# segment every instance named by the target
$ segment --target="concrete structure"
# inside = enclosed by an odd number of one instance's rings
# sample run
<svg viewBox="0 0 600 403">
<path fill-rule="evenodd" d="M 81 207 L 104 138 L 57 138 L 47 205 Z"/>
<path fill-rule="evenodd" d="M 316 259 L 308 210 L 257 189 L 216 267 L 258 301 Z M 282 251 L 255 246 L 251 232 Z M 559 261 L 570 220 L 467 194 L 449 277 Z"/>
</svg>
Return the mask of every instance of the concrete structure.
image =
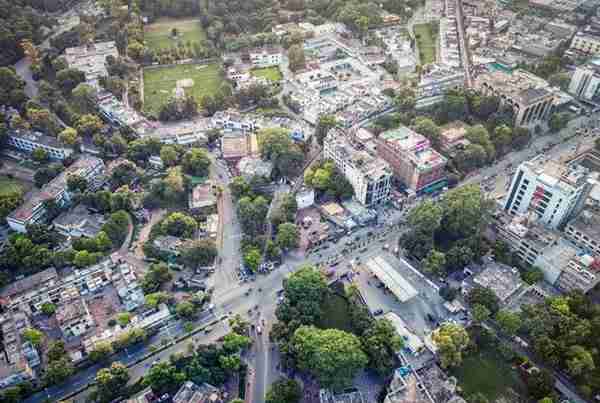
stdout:
<svg viewBox="0 0 600 403">
<path fill-rule="evenodd" d="M 99 77 L 108 76 L 106 65 L 106 59 L 108 56 L 119 57 L 118 51 L 114 41 L 103 42 L 75 47 L 65 49 L 65 58 L 68 66 L 81 71 L 85 74 L 86 82 L 96 88 L 99 87 L 98 81 Z"/>
<path fill-rule="evenodd" d="M 386 403 L 435 403 L 435 401 L 421 381 L 413 371 L 413 370 L 406 366 L 398 368 L 394 371 L 393 377 L 388 388 L 387 393 L 383 402 Z"/>
<path fill-rule="evenodd" d="M 522 163 L 515 172 L 504 205 L 504 209 L 511 214 L 518 214 L 522 215 L 531 213 L 537 215 L 539 222 L 554 229 L 560 228 L 583 208 L 585 200 L 593 185 L 589 177 L 589 172 L 586 168 L 579 166 L 568 166 L 549 159 L 544 155 L 539 155 L 533 159 Z"/>
<path fill-rule="evenodd" d="M 425 345 L 422 339 L 412 331 L 409 329 L 407 325 L 402 318 L 393 312 L 389 312 L 384 315 L 384 319 L 387 319 L 394 327 L 398 335 L 403 339 L 404 343 L 403 348 L 408 350 L 411 354 L 416 355 L 420 354 L 425 348 Z"/>
<path fill-rule="evenodd" d="M 265 161 L 260 158 L 254 157 L 244 157 L 238 162 L 237 167 L 239 174 L 247 180 L 255 176 L 259 176 L 264 177 L 270 179 L 273 168 L 273 164 L 269 161 Z"/>
<path fill-rule="evenodd" d="M 244 133 L 238 132 L 236 133 L 226 133 L 221 139 L 221 148 L 222 158 L 231 163 L 236 164 L 245 157 L 257 157 L 259 154 L 258 142 L 255 133 Z"/>
<path fill-rule="evenodd" d="M 575 34 L 572 40 L 570 48 L 571 49 L 590 55 L 599 56 L 600 54 L 600 34 L 593 32 L 579 32 Z"/>
<path fill-rule="evenodd" d="M 445 174 L 446 158 L 433 149 L 428 139 L 406 127 L 401 127 L 383 133 L 378 137 L 377 150 L 378 155 L 388 163 L 399 180 L 411 190 L 419 194 L 431 192 L 445 185 Z"/>
<path fill-rule="evenodd" d="M 494 262 L 491 262 L 486 265 L 485 269 L 481 272 L 473 279 L 473 283 L 482 287 L 490 288 L 498 298 L 501 303 L 506 303 L 509 298 L 525 286 L 525 283 L 521 280 L 519 272 L 516 268 L 513 268 L 503 264 Z"/>
<path fill-rule="evenodd" d="M 55 313 L 55 317 L 64 337 L 68 339 L 81 336 L 94 326 L 94 322 L 86 303 L 85 299 L 80 297 L 76 297 L 64 301 L 58 305 Z"/>
<path fill-rule="evenodd" d="M 25 233 L 27 225 L 36 223 L 42 221 L 45 217 L 46 209 L 43 203 L 47 200 L 52 200 L 59 206 L 64 206 L 70 202 L 71 196 L 67 189 L 67 180 L 70 175 L 78 175 L 87 180 L 89 190 L 97 190 L 104 182 L 104 162 L 100 159 L 95 157 L 83 156 L 71 165 L 51 181 L 47 184 L 43 186 L 41 190 L 32 192 L 21 206 L 9 214 L 7 221 L 10 227 L 15 231 Z"/>
<path fill-rule="evenodd" d="M 554 95 L 546 81 L 530 73 L 523 70 L 517 70 L 512 73 L 508 73 L 504 71 L 497 70 L 493 72 L 482 74 L 478 76 L 475 82 L 475 87 L 485 95 L 494 95 L 500 97 L 502 104 L 510 106 L 513 110 L 514 114 L 514 122 L 515 126 L 533 127 L 548 120 L 551 114 L 555 102 Z"/>
<path fill-rule="evenodd" d="M 280 65 L 283 57 L 281 48 L 256 48 L 258 49 L 253 49 L 248 52 L 250 60 L 253 66 L 258 68 L 262 68 Z"/>
<path fill-rule="evenodd" d="M 422 74 L 416 90 L 416 97 L 417 99 L 416 108 L 426 108 L 434 105 L 442 101 L 445 93 L 449 90 L 463 88 L 465 83 L 464 70 L 441 65 L 430 65 Z"/>
<path fill-rule="evenodd" d="M 56 218 L 52 222 L 55 230 L 65 236 L 70 237 L 81 237 L 94 238 L 101 230 L 103 225 L 106 221 L 105 217 L 101 214 L 90 213 L 86 206 L 79 204 L 70 210 L 62 213 Z"/>
<path fill-rule="evenodd" d="M 30 326 L 27 316 L 21 312 L 17 313 L 5 312 L 0 316 L 0 324 L 2 348 L 0 355 L 0 390 L 26 381 L 30 381 L 35 378 L 35 374 L 32 368 L 35 364 L 39 365 L 39 357 L 35 351 L 31 352 L 30 345 L 22 340 L 21 334 L 26 328 Z M 32 363 L 24 353 L 28 352 Z"/>
<path fill-rule="evenodd" d="M 297 210 L 307 208 L 313 205 L 315 200 L 315 193 L 314 189 L 310 188 L 301 188 L 296 194 Z"/>
<path fill-rule="evenodd" d="M 600 95 L 600 58 L 590 60 L 587 64 L 577 66 L 569 84 L 569 93 L 582 100 L 587 101 L 596 101 Z"/>
<path fill-rule="evenodd" d="M 393 295 L 401 302 L 406 302 L 418 295 L 418 293 L 414 287 L 397 271 L 381 256 L 377 256 L 368 260 L 365 265 L 372 275 L 378 278 Z"/>
<path fill-rule="evenodd" d="M 196 185 L 192 190 L 189 197 L 188 205 L 191 210 L 203 209 L 212 207 L 217 205 L 217 197 L 215 193 L 215 186 L 212 181 L 209 180 L 204 183 Z"/>
<path fill-rule="evenodd" d="M 218 403 L 222 402 L 221 395 L 218 389 L 213 386 L 206 383 L 198 385 L 190 381 L 188 381 L 183 384 L 175 395 L 172 400 L 173 403 Z"/>
<path fill-rule="evenodd" d="M 596 255 L 600 255 L 600 211 L 598 208 L 586 207 L 581 211 L 579 215 L 567 223 L 565 230 L 565 235 L 571 240 L 584 249 Z"/>
<path fill-rule="evenodd" d="M 37 149 L 43 149 L 51 159 L 63 160 L 73 154 L 73 149 L 66 147 L 54 137 L 44 135 L 43 133 L 37 132 L 17 130 L 10 130 L 8 137 L 8 145 L 12 146 L 20 150 L 30 153 Z"/>
<path fill-rule="evenodd" d="M 367 403 L 367 400 L 365 400 L 361 392 L 357 390 L 347 390 L 341 393 L 335 393 L 328 389 L 320 389 L 319 394 L 319 402 L 322 403 Z"/>
<path fill-rule="evenodd" d="M 353 186 L 356 200 L 365 205 L 370 206 L 385 203 L 389 197 L 391 186 L 391 179 L 392 173 L 388 164 L 356 146 L 352 144 L 348 136 L 340 129 L 331 129 L 327 135 L 324 142 L 323 153 L 325 159 L 332 160 L 336 166 L 344 175 Z"/>
</svg>

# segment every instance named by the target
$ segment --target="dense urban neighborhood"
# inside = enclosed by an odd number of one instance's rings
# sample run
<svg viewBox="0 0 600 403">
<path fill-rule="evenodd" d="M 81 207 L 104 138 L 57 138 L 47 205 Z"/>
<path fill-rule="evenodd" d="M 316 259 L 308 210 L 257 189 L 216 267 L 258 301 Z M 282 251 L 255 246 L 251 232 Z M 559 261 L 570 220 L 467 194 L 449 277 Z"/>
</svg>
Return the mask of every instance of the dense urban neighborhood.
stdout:
<svg viewBox="0 0 600 403">
<path fill-rule="evenodd" d="M 600 401 L 600 0 L 45 0 L 4 4 L 0 23 L 0 403 L 85 402 L 112 403 L 579 403 Z"/>
</svg>

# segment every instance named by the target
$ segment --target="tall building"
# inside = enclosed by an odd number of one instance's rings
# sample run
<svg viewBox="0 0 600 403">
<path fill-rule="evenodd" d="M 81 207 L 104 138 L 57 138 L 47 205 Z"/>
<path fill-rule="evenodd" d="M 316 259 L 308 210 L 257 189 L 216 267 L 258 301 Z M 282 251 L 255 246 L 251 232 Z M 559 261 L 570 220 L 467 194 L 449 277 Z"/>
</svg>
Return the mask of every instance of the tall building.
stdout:
<svg viewBox="0 0 600 403">
<path fill-rule="evenodd" d="M 364 150 L 358 144 L 353 144 L 348 136 L 341 129 L 331 129 L 327 135 L 324 142 L 323 153 L 325 158 L 333 161 L 340 172 L 342 172 L 353 187 L 357 201 L 367 206 L 375 205 L 385 203 L 389 198 L 391 187 L 391 183 L 392 171 L 387 163 Z"/>
<path fill-rule="evenodd" d="M 600 58 L 590 60 L 587 64 L 577 67 L 571 79 L 568 90 L 571 94 L 583 100 L 590 101 L 597 97 L 600 97 Z"/>
<path fill-rule="evenodd" d="M 546 81 L 530 73 L 521 70 L 517 70 L 511 73 L 503 71 L 496 71 L 479 75 L 475 82 L 475 87 L 484 94 L 498 96 L 504 105 L 508 105 L 514 110 L 514 126 L 533 127 L 542 122 L 548 120 L 553 109 L 554 97 L 549 85 Z"/>
<path fill-rule="evenodd" d="M 394 173 L 401 182 L 417 194 L 435 191 L 446 184 L 445 167 L 447 162 L 446 158 L 433 149 L 428 139 L 406 127 L 402 127 L 381 133 L 378 138 L 377 151 L 379 156 L 389 163 Z"/>
<path fill-rule="evenodd" d="M 22 205 L 10 213 L 7 218 L 8 225 L 15 231 L 23 233 L 26 232 L 26 225 L 33 224 L 41 221 L 45 218 L 46 212 L 45 201 L 52 200 L 59 206 L 63 206 L 69 203 L 71 196 L 67 189 L 67 180 L 70 175 L 78 175 L 86 179 L 90 190 L 96 190 L 104 183 L 104 163 L 100 158 L 85 156 L 76 161 L 70 166 L 38 191 L 31 193 Z"/>
<path fill-rule="evenodd" d="M 441 65 L 431 65 L 422 74 L 416 90 L 416 97 L 417 99 L 416 108 L 425 108 L 436 104 L 443 101 L 445 93 L 453 89 L 463 88 L 465 79 L 463 70 Z"/>
<path fill-rule="evenodd" d="M 535 214 L 539 222 L 553 229 L 561 228 L 567 221 L 581 210 L 592 186 L 588 170 L 580 166 L 569 166 L 548 159 L 543 155 L 539 155 L 532 160 L 522 163 L 515 173 L 503 208 L 512 215 L 519 214 Z"/>
</svg>

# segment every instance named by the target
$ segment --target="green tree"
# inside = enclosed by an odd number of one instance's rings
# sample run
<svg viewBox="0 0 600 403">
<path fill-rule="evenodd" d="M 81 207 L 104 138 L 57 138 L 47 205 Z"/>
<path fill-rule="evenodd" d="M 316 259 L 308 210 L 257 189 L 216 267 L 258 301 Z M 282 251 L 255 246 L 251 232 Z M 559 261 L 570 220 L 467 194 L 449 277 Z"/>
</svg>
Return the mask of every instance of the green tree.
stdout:
<svg viewBox="0 0 600 403">
<path fill-rule="evenodd" d="M 289 69 L 293 72 L 300 70 L 305 68 L 305 56 L 304 49 L 302 44 L 296 44 L 291 46 L 288 50 Z"/>
<path fill-rule="evenodd" d="M 95 88 L 85 83 L 80 83 L 72 90 L 71 95 L 73 100 L 78 106 L 87 110 L 91 110 L 95 107 L 96 97 L 97 92 Z"/>
<path fill-rule="evenodd" d="M 492 142 L 493 142 L 496 149 L 504 152 L 508 151 L 507 148 L 512 142 L 512 129 L 506 125 L 502 125 L 495 128 L 493 134 Z"/>
<path fill-rule="evenodd" d="M 39 163 L 47 162 L 49 160 L 49 156 L 47 152 L 43 149 L 41 148 L 37 148 L 32 151 L 31 155 L 33 160 Z"/>
<path fill-rule="evenodd" d="M 195 241 L 191 244 L 181 251 L 181 261 L 187 266 L 191 268 L 195 268 L 199 266 L 208 266 L 213 264 L 218 252 L 214 241 L 207 239 L 201 239 Z"/>
<path fill-rule="evenodd" d="M 258 270 L 262 257 L 260 251 L 256 248 L 251 248 L 243 255 L 244 265 L 253 272 L 255 272 Z"/>
<path fill-rule="evenodd" d="M 494 315 L 498 312 L 499 308 L 499 299 L 491 289 L 487 287 L 476 286 L 471 289 L 467 295 L 467 301 L 473 306 L 477 305 L 481 305 L 485 307 Z"/>
<path fill-rule="evenodd" d="M 112 344 L 108 341 L 103 341 L 95 344 L 93 350 L 89 353 L 88 357 L 90 361 L 95 362 L 99 362 L 107 360 L 114 352 Z"/>
<path fill-rule="evenodd" d="M 246 320 L 239 314 L 237 314 L 232 318 L 230 318 L 228 324 L 232 331 L 240 335 L 247 335 L 250 325 L 250 323 Z"/>
<path fill-rule="evenodd" d="M 197 306 L 190 302 L 186 301 L 182 301 L 176 305 L 176 311 L 177 315 L 183 318 L 189 319 L 195 316 L 198 310 Z"/>
<path fill-rule="evenodd" d="M 211 163 L 206 152 L 199 148 L 193 147 L 184 154 L 182 163 L 183 171 L 187 174 L 200 177 L 204 177 L 208 176 L 209 168 Z"/>
<path fill-rule="evenodd" d="M 526 379 L 526 383 L 529 394 L 535 399 L 542 399 L 553 394 L 555 381 L 553 376 L 547 369 L 541 369 L 531 374 Z"/>
<path fill-rule="evenodd" d="M 118 314 L 117 315 L 117 322 L 123 327 L 124 327 L 130 323 L 132 316 L 132 314 L 128 312 L 122 312 Z"/>
<path fill-rule="evenodd" d="M 181 212 L 174 212 L 169 215 L 161 224 L 161 230 L 165 233 L 176 237 L 191 238 L 193 237 L 198 227 L 196 220 L 192 217 L 185 214 Z"/>
<path fill-rule="evenodd" d="M 369 367 L 374 369 L 381 377 L 388 377 L 396 366 L 396 355 L 401 349 L 403 345 L 403 340 L 397 333 L 393 325 L 386 319 L 375 321 L 373 325 L 365 331 L 361 338 L 363 349 L 369 358 Z"/>
<path fill-rule="evenodd" d="M 108 220 L 102 227 L 102 231 L 105 232 L 112 242 L 114 246 L 121 245 L 125 238 L 130 222 L 129 214 L 125 211 L 121 210 L 113 213 L 110 215 Z"/>
<path fill-rule="evenodd" d="M 485 321 L 490 318 L 491 313 L 489 309 L 487 307 L 480 304 L 476 304 L 472 307 L 472 311 L 473 317 L 475 322 L 480 323 L 481 323 Z"/>
<path fill-rule="evenodd" d="M 446 258 L 444 253 L 436 250 L 432 249 L 427 256 L 422 266 L 425 272 L 441 276 L 445 276 L 446 274 L 445 268 L 446 262 Z"/>
<path fill-rule="evenodd" d="M 146 386 L 150 386 L 157 395 L 161 395 L 168 392 L 176 391 L 185 380 L 185 373 L 179 372 L 175 366 L 168 362 L 161 362 L 151 367 L 143 378 L 143 384 Z"/>
<path fill-rule="evenodd" d="M 334 115 L 321 115 L 318 120 L 316 129 L 315 130 L 315 134 L 317 141 L 320 145 L 323 145 L 323 141 L 330 129 L 334 128 L 338 124 Z"/>
<path fill-rule="evenodd" d="M 62 91 L 64 95 L 70 95 L 73 89 L 79 84 L 85 82 L 85 74 L 77 69 L 64 69 L 57 72 L 56 77 L 56 84 L 61 91 Z"/>
<path fill-rule="evenodd" d="M 71 192 L 83 193 L 87 190 L 88 186 L 88 182 L 86 178 L 80 175 L 76 174 L 72 174 L 67 177 L 67 189 Z"/>
<path fill-rule="evenodd" d="M 266 395 L 266 403 L 298 403 L 302 396 L 302 390 L 299 384 L 294 379 L 282 378 L 274 382 L 270 387 Z"/>
<path fill-rule="evenodd" d="M 154 293 L 150 293 L 145 296 L 145 305 L 152 308 L 156 308 L 162 303 L 169 301 L 170 297 L 166 292 L 152 292 Z"/>
<path fill-rule="evenodd" d="M 542 280 L 544 277 L 544 275 L 541 269 L 537 267 L 533 266 L 523 270 L 520 272 L 522 280 L 529 284 L 535 284 Z"/>
<path fill-rule="evenodd" d="M 444 211 L 443 224 L 444 231 L 451 237 L 458 238 L 465 238 L 474 237 L 479 240 L 485 226 L 489 221 L 491 207 L 491 203 L 483 197 L 479 185 L 466 185 L 452 190 L 446 193 L 442 202 L 442 207 Z M 474 251 L 476 256 L 478 251 Z"/>
<path fill-rule="evenodd" d="M 74 128 L 68 127 L 67 127 L 59 133 L 58 138 L 61 142 L 69 146 L 74 146 L 79 143 L 80 139 L 78 132 Z"/>
<path fill-rule="evenodd" d="M 44 377 L 46 384 L 51 385 L 55 385 L 60 383 L 64 381 L 68 378 L 74 373 L 74 369 L 73 365 L 71 361 L 68 357 L 64 357 L 57 360 L 53 360 L 48 363 Z"/>
<path fill-rule="evenodd" d="M 250 338 L 246 336 L 241 335 L 234 332 L 231 332 L 224 336 L 223 341 L 223 348 L 229 353 L 238 353 L 246 349 L 250 346 L 252 342 Z"/>
<path fill-rule="evenodd" d="M 107 403 L 122 395 L 126 390 L 127 384 L 130 378 L 127 367 L 119 362 L 113 362 L 109 368 L 103 368 L 98 371 L 95 378 L 96 387 L 98 399 L 101 402 L 105 402 Z"/>
<path fill-rule="evenodd" d="M 298 229 L 296 225 L 292 223 L 283 223 L 278 226 L 277 230 L 276 243 L 283 251 L 297 247 L 299 239 L 299 233 Z"/>
<path fill-rule="evenodd" d="M 304 160 L 304 156 L 298 145 L 291 140 L 288 129 L 278 128 L 269 128 L 258 131 L 259 146 L 262 158 L 272 162 L 274 166 L 274 174 L 280 176 L 291 177 L 298 173 L 302 167 Z"/>
<path fill-rule="evenodd" d="M 368 362 L 368 357 L 362 350 L 360 341 L 356 336 L 337 329 L 321 329 L 311 326 L 302 326 L 295 331 L 291 341 L 292 347 L 297 359 L 298 368 L 309 372 L 316 377 L 322 386 L 327 387 L 340 388 L 349 384 L 358 370 L 364 368 Z"/>
<path fill-rule="evenodd" d="M 480 145 L 486 150 L 487 161 L 492 161 L 495 156 L 496 151 L 494 145 L 491 140 L 488 130 L 482 125 L 474 125 L 476 126 L 469 127 L 466 131 L 465 136 L 471 143 Z"/>
<path fill-rule="evenodd" d="M 413 125 L 414 129 L 417 133 L 421 134 L 429 139 L 436 149 L 439 146 L 440 142 L 441 129 L 435 123 L 432 119 L 425 117 L 416 117 Z"/>
<path fill-rule="evenodd" d="M 36 329 L 32 328 L 27 328 L 23 331 L 22 335 L 24 339 L 32 344 L 33 346 L 38 347 L 41 345 L 44 339 L 44 334 L 40 331 Z"/>
<path fill-rule="evenodd" d="M 567 352 L 567 356 L 568 358 L 566 362 L 567 366 L 568 373 L 573 376 L 578 376 L 586 372 L 591 372 L 596 368 L 592 354 L 587 350 L 583 347 L 578 345 L 572 345 Z"/>
<path fill-rule="evenodd" d="M 232 195 L 235 199 L 239 199 L 244 196 L 248 196 L 250 194 L 251 190 L 250 186 L 245 179 L 241 176 L 237 176 L 232 179 L 229 185 Z"/>
<path fill-rule="evenodd" d="M 56 310 L 56 305 L 52 303 L 47 302 L 42 304 L 41 308 L 42 314 L 43 312 L 46 316 L 50 316 L 54 314 Z"/>
<path fill-rule="evenodd" d="M 462 361 L 462 353 L 468 345 L 469 341 L 469 336 L 463 327 L 457 324 L 451 323 L 445 323 L 433 332 L 432 339 L 438 348 L 442 367 L 446 368 L 459 365 Z"/>
<path fill-rule="evenodd" d="M 75 124 L 75 129 L 80 133 L 84 135 L 91 136 L 99 132 L 104 127 L 102 120 L 98 116 L 91 114 L 84 114 L 78 119 Z"/>
<path fill-rule="evenodd" d="M 520 329 L 522 324 L 520 316 L 517 314 L 507 310 L 500 310 L 496 315 L 496 321 L 501 330 L 505 333 L 510 336 L 515 335 Z"/>
<path fill-rule="evenodd" d="M 160 157 L 162 161 L 165 166 L 170 167 L 177 165 L 179 161 L 179 154 L 174 146 L 170 145 L 164 145 L 160 151 Z"/>
<path fill-rule="evenodd" d="M 162 263 L 157 264 L 152 264 L 148 270 L 147 270 L 141 283 L 141 287 L 145 294 L 149 294 L 154 293 L 159 290 L 162 285 L 168 282 L 172 279 L 172 275 L 169 270 L 166 264 Z"/>
</svg>

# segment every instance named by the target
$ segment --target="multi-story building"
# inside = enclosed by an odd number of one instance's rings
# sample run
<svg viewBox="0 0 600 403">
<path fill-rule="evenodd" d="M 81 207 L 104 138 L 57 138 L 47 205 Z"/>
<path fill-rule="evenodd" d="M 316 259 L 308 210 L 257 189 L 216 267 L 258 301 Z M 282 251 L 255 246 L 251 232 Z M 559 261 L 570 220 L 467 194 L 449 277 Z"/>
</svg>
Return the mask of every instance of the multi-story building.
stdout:
<svg viewBox="0 0 600 403">
<path fill-rule="evenodd" d="M 106 65 L 106 57 L 111 56 L 116 58 L 119 56 L 115 41 L 108 41 L 74 47 L 65 49 L 65 57 L 69 68 L 73 68 L 81 71 L 85 74 L 86 82 L 91 85 L 97 88 L 99 88 L 98 79 L 103 76 L 108 76 Z"/>
<path fill-rule="evenodd" d="M 441 65 L 431 65 L 421 74 L 421 78 L 416 90 L 417 108 L 425 108 L 442 101 L 445 93 L 450 90 L 464 88 L 464 70 Z"/>
<path fill-rule="evenodd" d="M 584 249 L 596 254 L 600 255 L 600 211 L 597 207 L 595 208 L 586 207 L 581 211 L 579 215 L 567 223 L 565 227 L 565 233 L 568 238 Z"/>
<path fill-rule="evenodd" d="M 515 126 L 533 127 L 549 119 L 555 100 L 549 85 L 546 81 L 530 73 L 521 70 L 517 70 L 512 73 L 498 70 L 493 72 L 479 75 L 476 80 L 475 87 L 485 95 L 493 95 L 498 96 L 504 105 L 508 105 L 513 109 Z"/>
<path fill-rule="evenodd" d="M 445 185 L 445 167 L 447 162 L 446 158 L 433 149 L 428 139 L 406 127 L 402 127 L 381 133 L 378 138 L 377 149 L 377 154 L 388 163 L 399 180 L 412 191 L 419 194 L 433 191 Z"/>
<path fill-rule="evenodd" d="M 600 55 L 600 34 L 593 32 L 577 32 L 573 38 L 571 44 L 570 49 L 576 50 L 583 53 L 593 55 Z"/>
<path fill-rule="evenodd" d="M 388 200 L 390 192 L 392 172 L 387 162 L 380 159 L 360 148 L 360 145 L 353 144 L 345 132 L 339 129 L 331 129 L 325 138 L 323 152 L 324 158 L 332 160 L 338 168 L 352 185 L 355 193 L 356 200 L 365 205 L 370 206 L 384 203 Z"/>
<path fill-rule="evenodd" d="M 569 166 L 549 159 L 542 154 L 520 165 L 514 174 L 504 205 L 504 210 L 513 215 L 518 214 L 523 215 L 531 213 L 538 217 L 539 222 L 553 229 L 560 228 L 583 208 L 584 202 L 592 187 L 593 182 L 589 178 L 589 171 L 581 166 Z"/>
<path fill-rule="evenodd" d="M 250 60 L 253 66 L 258 68 L 262 68 L 274 66 L 279 66 L 282 61 L 282 50 L 279 48 L 256 48 L 258 49 L 253 49 L 248 52 L 249 54 Z"/>
<path fill-rule="evenodd" d="M 23 204 L 8 215 L 7 220 L 10 227 L 15 231 L 25 233 L 27 225 L 37 223 L 44 219 L 46 212 L 45 202 L 52 199 L 60 208 L 70 202 L 71 196 L 67 189 L 67 178 L 72 175 L 77 175 L 87 180 L 89 190 L 97 190 L 104 182 L 104 162 L 100 159 L 95 157 L 85 156 L 76 161 L 41 189 L 30 194 Z"/>
<path fill-rule="evenodd" d="M 600 58 L 590 60 L 587 64 L 581 66 L 577 66 L 570 82 L 568 91 L 573 95 L 585 101 L 591 101 L 599 97 L 600 97 Z"/>
<path fill-rule="evenodd" d="M 8 144 L 20 150 L 30 153 L 37 149 L 43 149 L 51 159 L 63 160 L 68 157 L 73 153 L 73 149 L 66 147 L 54 137 L 48 136 L 38 132 L 18 130 L 10 130 L 8 138 Z"/>
<path fill-rule="evenodd" d="M 31 348 L 30 343 L 24 341 L 21 336 L 23 331 L 30 326 L 28 318 L 24 313 L 20 312 L 15 313 L 7 311 L 0 315 L 0 324 L 2 348 L 0 351 L 0 390 L 9 387 L 35 379 L 35 374 L 32 368 L 40 363 L 38 354 L 36 350 Z"/>
</svg>

